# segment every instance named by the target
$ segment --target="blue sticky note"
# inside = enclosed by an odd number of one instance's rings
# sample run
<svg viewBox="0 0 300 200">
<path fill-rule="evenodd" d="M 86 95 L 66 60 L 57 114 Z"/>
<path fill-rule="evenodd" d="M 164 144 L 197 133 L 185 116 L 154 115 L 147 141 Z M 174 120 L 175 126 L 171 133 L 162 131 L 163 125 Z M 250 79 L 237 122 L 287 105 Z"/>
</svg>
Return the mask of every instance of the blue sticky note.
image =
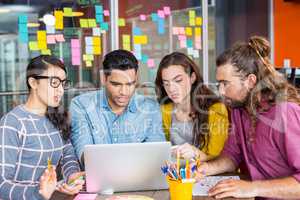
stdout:
<svg viewBox="0 0 300 200">
<path fill-rule="evenodd" d="M 95 11 L 96 15 L 104 13 L 103 12 L 103 6 L 101 5 L 95 5 Z"/>
<path fill-rule="evenodd" d="M 152 21 L 156 22 L 158 20 L 158 16 L 157 13 L 151 13 L 151 17 Z"/>
<path fill-rule="evenodd" d="M 133 35 L 142 35 L 141 29 L 138 27 L 134 27 L 133 30 Z"/>
<path fill-rule="evenodd" d="M 141 60 L 142 59 L 142 55 L 141 46 L 140 44 L 134 44 L 134 53 L 137 59 L 137 60 Z"/>
<path fill-rule="evenodd" d="M 19 33 L 19 38 L 20 42 L 25 43 L 29 42 L 28 41 L 28 33 Z"/>
<path fill-rule="evenodd" d="M 164 24 L 165 26 L 165 20 L 162 18 L 158 18 L 158 34 L 161 35 L 165 33 L 165 29 Z"/>
<path fill-rule="evenodd" d="M 19 27 L 18 31 L 23 33 L 27 33 L 28 31 L 28 29 L 27 24 L 21 23 L 22 24 L 18 24 L 18 29 Z"/>
<path fill-rule="evenodd" d="M 103 14 L 96 14 L 96 22 L 100 23 L 104 22 L 104 18 Z"/>
<path fill-rule="evenodd" d="M 142 59 L 141 59 L 143 64 L 146 64 L 148 60 L 148 55 L 144 54 L 142 54 Z"/>
<path fill-rule="evenodd" d="M 193 41 L 191 39 L 187 39 L 187 46 L 188 48 L 192 48 L 193 46 Z"/>
<path fill-rule="evenodd" d="M 19 15 L 18 18 L 18 23 L 23 24 L 27 24 L 28 20 L 28 16 L 26 15 Z"/>
<path fill-rule="evenodd" d="M 104 23 L 101 23 L 100 27 L 102 30 L 106 30 L 106 32 L 109 28 L 109 26 L 107 22 L 102 22 Z"/>
</svg>

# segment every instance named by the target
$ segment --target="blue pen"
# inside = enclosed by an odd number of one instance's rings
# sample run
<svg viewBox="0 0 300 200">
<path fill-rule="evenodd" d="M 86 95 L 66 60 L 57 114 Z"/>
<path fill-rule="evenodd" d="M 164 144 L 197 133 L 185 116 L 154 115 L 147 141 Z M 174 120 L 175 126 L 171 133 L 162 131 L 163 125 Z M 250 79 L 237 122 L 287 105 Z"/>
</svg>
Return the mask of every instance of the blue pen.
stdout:
<svg viewBox="0 0 300 200">
<path fill-rule="evenodd" d="M 185 169 L 180 169 L 180 174 L 182 179 L 183 179 L 187 178 L 185 176 L 186 172 L 185 174 Z"/>
<path fill-rule="evenodd" d="M 176 171 L 177 170 L 172 169 L 173 174 L 176 180 L 177 178 L 178 180 L 178 177 Z"/>
</svg>

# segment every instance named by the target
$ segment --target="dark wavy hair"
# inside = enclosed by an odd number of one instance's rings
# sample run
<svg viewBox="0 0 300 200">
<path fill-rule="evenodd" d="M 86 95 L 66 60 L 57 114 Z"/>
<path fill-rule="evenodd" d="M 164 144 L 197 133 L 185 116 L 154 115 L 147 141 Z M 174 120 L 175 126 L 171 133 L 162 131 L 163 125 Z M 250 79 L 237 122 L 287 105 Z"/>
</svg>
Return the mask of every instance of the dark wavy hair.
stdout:
<svg viewBox="0 0 300 200">
<path fill-rule="evenodd" d="M 41 55 L 31 59 L 31 60 L 28 65 L 26 71 L 26 83 L 29 90 L 30 92 L 31 88 L 28 81 L 30 77 L 32 77 L 40 75 L 50 67 L 57 67 L 63 70 L 67 73 L 65 66 L 62 62 L 62 61 L 55 57 L 47 55 Z M 67 110 L 62 106 L 56 107 L 52 107 L 48 106 L 46 113 L 46 116 L 53 125 L 59 130 L 61 135 L 64 140 L 68 140 L 70 135 L 70 129 L 69 116 Z"/>
<path fill-rule="evenodd" d="M 250 113 L 252 124 L 252 132 L 254 132 L 256 126 L 257 112 L 259 110 L 267 110 L 277 103 L 287 101 L 296 103 L 300 106 L 300 97 L 297 89 L 286 80 L 283 75 L 276 71 L 269 58 L 271 50 L 269 42 L 265 38 L 258 36 L 251 36 L 248 42 L 239 42 L 218 56 L 216 63 L 217 67 L 229 64 L 235 67 L 236 71 L 241 73 L 242 75 L 247 76 L 250 74 L 254 74 L 257 78 L 257 83 L 254 88 L 250 92 L 249 98 L 246 103 L 248 108 L 250 108 Z"/>
<path fill-rule="evenodd" d="M 203 78 L 200 72 L 198 67 L 193 60 L 186 55 L 182 53 L 178 52 L 173 52 L 162 59 L 159 65 L 155 82 L 155 87 L 158 100 L 159 104 L 166 104 L 172 101 L 168 96 L 163 86 L 162 74 L 162 70 L 167 68 L 172 65 L 179 65 L 183 67 L 186 73 L 190 76 L 195 72 L 196 78 L 195 82 L 192 85 L 190 95 L 192 111 L 191 111 L 190 115 L 193 121 L 193 145 L 199 148 L 203 148 L 208 144 L 209 140 L 209 126 L 207 126 L 208 122 L 208 111 L 210 106 L 215 103 L 221 100 L 215 95 L 213 91 L 208 88 L 203 82 Z"/>
</svg>

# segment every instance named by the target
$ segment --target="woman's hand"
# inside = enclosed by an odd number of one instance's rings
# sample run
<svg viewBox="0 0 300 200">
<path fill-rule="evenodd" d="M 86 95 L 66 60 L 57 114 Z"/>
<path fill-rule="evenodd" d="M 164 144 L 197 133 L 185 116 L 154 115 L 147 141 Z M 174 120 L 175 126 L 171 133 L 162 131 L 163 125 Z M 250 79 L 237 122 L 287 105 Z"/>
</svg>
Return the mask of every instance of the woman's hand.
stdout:
<svg viewBox="0 0 300 200">
<path fill-rule="evenodd" d="M 66 194 L 71 195 L 77 194 L 82 189 L 83 185 L 86 182 L 82 179 L 79 178 L 85 176 L 85 172 L 77 172 L 72 174 L 69 177 L 68 184 L 64 183 L 63 184 L 58 186 L 57 189 L 59 191 Z"/>
<path fill-rule="evenodd" d="M 40 178 L 40 184 L 39 193 L 46 199 L 50 199 L 52 195 L 56 188 L 57 181 L 57 177 L 56 172 L 54 167 L 49 168 L 51 169 L 46 169 Z"/>
<path fill-rule="evenodd" d="M 190 159 L 195 159 L 199 158 L 201 162 L 202 161 L 206 161 L 208 156 L 204 153 L 194 146 L 189 144 L 190 143 L 185 143 L 185 144 L 177 146 L 176 148 L 173 148 L 173 155 L 176 155 L 178 150 L 180 152 L 180 156 L 184 158 L 185 159 L 187 159 L 192 160 Z"/>
</svg>

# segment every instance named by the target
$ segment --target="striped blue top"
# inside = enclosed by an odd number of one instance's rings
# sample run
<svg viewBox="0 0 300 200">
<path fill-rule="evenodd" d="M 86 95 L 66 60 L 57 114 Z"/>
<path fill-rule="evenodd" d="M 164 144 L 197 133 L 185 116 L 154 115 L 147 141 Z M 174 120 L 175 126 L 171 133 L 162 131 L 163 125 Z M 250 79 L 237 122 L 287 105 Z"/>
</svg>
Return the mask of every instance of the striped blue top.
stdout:
<svg viewBox="0 0 300 200">
<path fill-rule="evenodd" d="M 39 179 L 47 167 L 47 160 L 50 158 L 54 167 L 61 163 L 62 173 L 66 180 L 69 176 L 69 175 L 80 170 L 72 145 L 69 141 L 65 142 L 62 138 L 57 128 L 44 116 L 40 116 L 29 112 L 25 110 L 23 105 L 21 105 L 16 107 L 11 111 L 2 117 L 0 123 L 0 199 L 31 199 L 29 200 L 43 199 L 39 192 Z"/>
</svg>

